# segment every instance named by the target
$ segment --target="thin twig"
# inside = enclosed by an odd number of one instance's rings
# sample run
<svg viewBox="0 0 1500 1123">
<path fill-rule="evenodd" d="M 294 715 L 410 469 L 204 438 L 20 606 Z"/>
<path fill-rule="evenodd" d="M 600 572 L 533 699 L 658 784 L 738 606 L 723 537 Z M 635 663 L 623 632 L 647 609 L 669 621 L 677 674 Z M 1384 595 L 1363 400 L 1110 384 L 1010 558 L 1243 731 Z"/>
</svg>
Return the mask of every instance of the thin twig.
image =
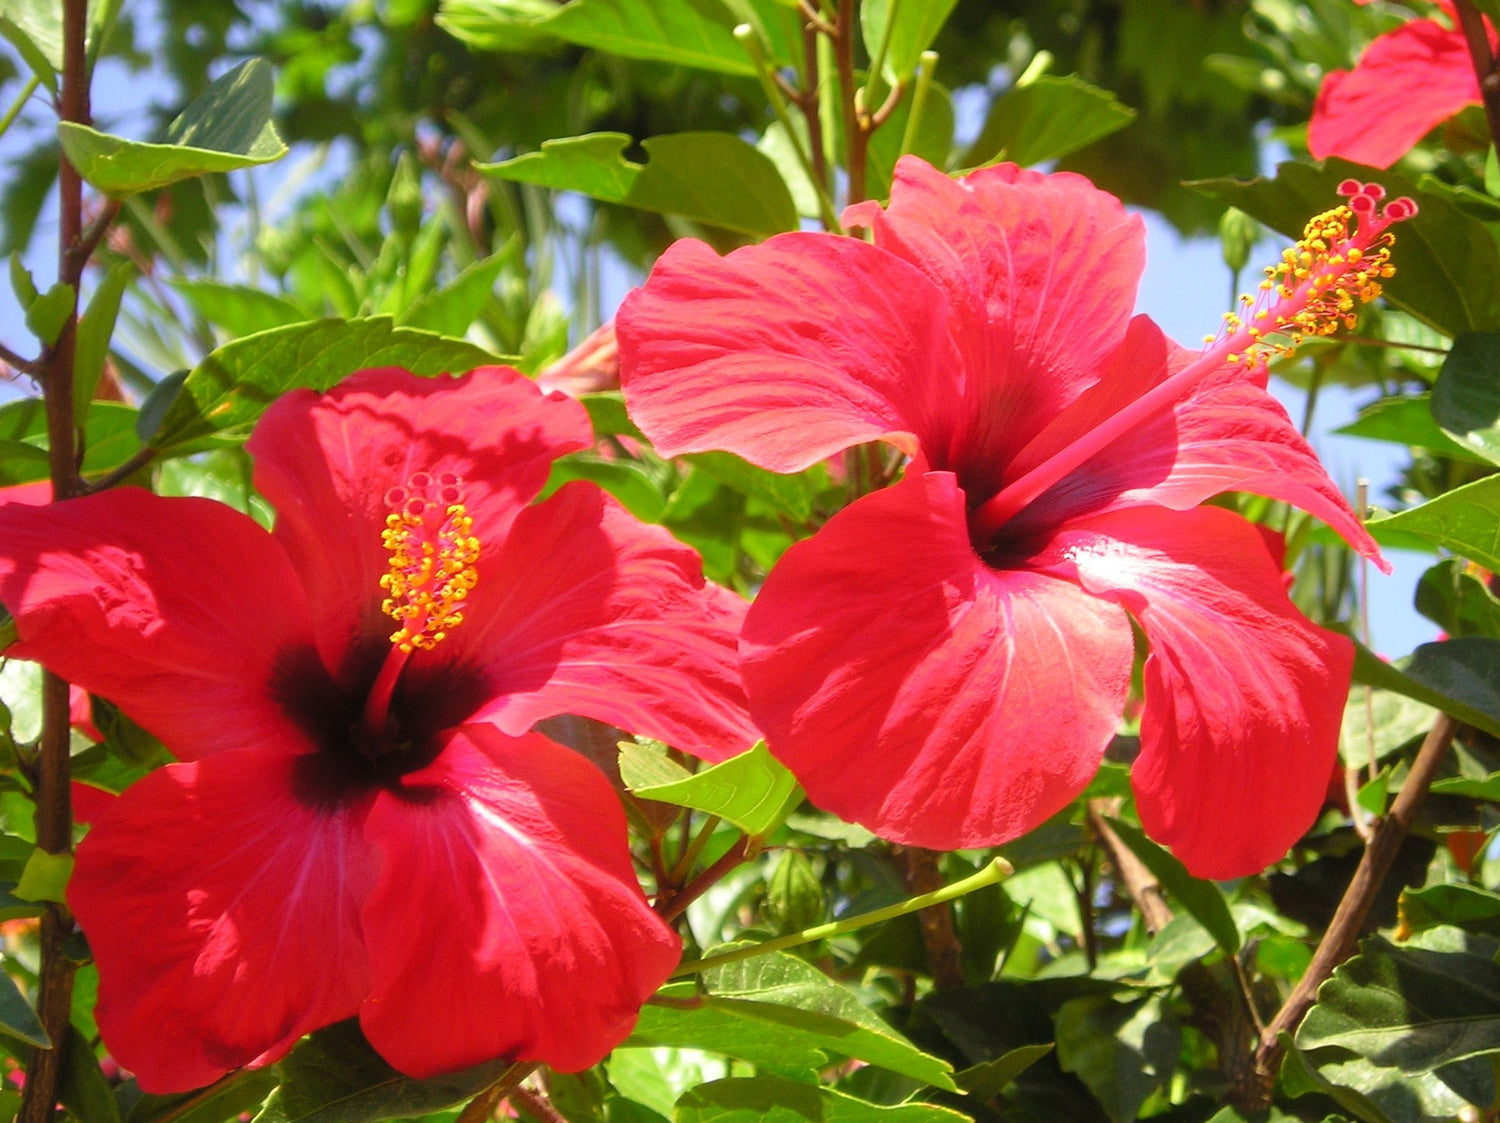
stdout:
<svg viewBox="0 0 1500 1123">
<path fill-rule="evenodd" d="M 84 488 L 89 493 L 103 491 L 118 485 L 152 461 L 158 454 L 155 448 L 148 446 L 139 450 L 124 462 L 97 480 L 85 481 Z"/>
<path fill-rule="evenodd" d="M 73 304 L 54 343 L 43 352 L 38 373 L 42 385 L 49 446 L 49 474 L 54 500 L 67 499 L 82 490 L 77 470 L 73 389 L 77 326 L 77 291 L 86 259 L 75 256 L 82 243 L 83 181 L 64 155 L 59 162 L 59 281 L 72 286 Z M 60 1095 L 70 1024 L 74 967 L 63 948 L 74 927 L 70 912 L 60 903 L 48 902 L 40 930 L 40 969 L 36 1003 L 38 1015 L 52 1047 L 31 1049 L 26 1070 L 27 1078 L 18 1118 L 24 1123 L 44 1123 L 52 1118 Z M 36 835 L 38 847 L 48 854 L 66 854 L 73 844 L 70 787 L 70 703 L 68 682 L 48 671 L 42 679 L 42 726 L 36 798 Z M 62 6 L 63 68 L 58 114 L 61 120 L 86 124 L 90 121 L 88 64 L 86 54 L 87 0 L 65 0 Z"/>
<path fill-rule="evenodd" d="M 1284 1031 L 1293 1032 L 1315 1001 L 1317 989 L 1353 952 L 1364 921 L 1404 839 L 1416 811 L 1456 733 L 1459 724 L 1450 716 L 1441 713 L 1425 737 L 1404 783 L 1387 816 L 1379 822 L 1348 887 L 1306 971 L 1270 1022 L 1263 1029 L 1256 1055 L 1256 1069 L 1261 1080 L 1265 1103 L 1269 1103 L 1270 1089 L 1284 1052 L 1278 1036 Z"/>
<path fill-rule="evenodd" d="M 935 989 L 942 990 L 956 989 L 964 985 L 962 966 L 962 949 L 955 925 L 951 902 L 943 902 L 921 910 L 916 914 L 925 954 Z M 897 854 L 907 891 L 915 895 L 931 894 L 941 889 L 944 883 L 935 851 L 917 847 L 908 847 Z"/>
<path fill-rule="evenodd" d="M 1473 68 L 1477 79 L 1493 142 L 1500 148 L 1500 80 L 1483 17 L 1470 0 L 1455 0 L 1455 13 L 1467 46 Z"/>
<path fill-rule="evenodd" d="M 484 1123 L 491 1119 L 498 1104 L 514 1091 L 526 1077 L 536 1070 L 538 1064 L 518 1062 L 506 1069 L 499 1079 L 469 1102 L 454 1123 Z"/>
<path fill-rule="evenodd" d="M 533 1116 L 547 1123 L 568 1123 L 565 1117 L 559 1113 L 543 1095 L 533 1092 L 524 1086 L 518 1085 L 509 1092 L 509 1099 Z"/>
<path fill-rule="evenodd" d="M 1237 957 L 1231 955 L 1228 973 L 1232 988 L 1222 985 L 1203 962 L 1188 963 L 1178 974 L 1178 982 L 1194 1013 L 1195 1020 L 1214 1041 L 1235 1102 L 1250 1099 L 1259 1089 L 1250 1048 L 1261 1025 L 1249 982 Z M 1109 819 L 1118 813 L 1123 802 L 1119 799 L 1091 799 L 1087 808 L 1088 820 L 1124 888 L 1143 916 L 1148 933 L 1158 934 L 1174 917 L 1158 880 L 1110 826 Z"/>
<path fill-rule="evenodd" d="M 858 104 L 858 92 L 854 68 L 855 6 L 853 0 L 839 0 L 833 40 L 845 130 L 846 171 L 848 178 L 848 204 L 858 203 L 865 198 L 865 169 L 867 133 Z"/>
<path fill-rule="evenodd" d="M 0 360 L 16 370 L 28 374 L 34 373 L 39 367 L 39 359 L 27 359 L 4 344 L 0 342 Z"/>
<path fill-rule="evenodd" d="M 76 243 L 65 251 L 65 269 L 67 273 L 81 278 L 82 272 L 118 214 L 122 205 L 122 200 L 110 198 L 106 200 L 87 228 L 82 233 Z"/>
<path fill-rule="evenodd" d="M 794 100 L 804 118 L 808 135 L 808 143 L 815 185 L 819 191 L 826 194 L 830 190 L 826 155 L 820 110 L 820 90 L 818 56 L 819 31 L 816 23 L 810 20 L 803 29 L 803 63 L 799 96 Z"/>
<path fill-rule="evenodd" d="M 1160 883 L 1129 847 L 1125 846 L 1108 822 L 1108 818 L 1118 814 L 1121 804 L 1118 800 L 1089 800 L 1087 811 L 1089 824 L 1105 849 L 1122 885 L 1143 916 L 1148 932 L 1153 935 L 1161 931 L 1174 916 Z"/>
<path fill-rule="evenodd" d="M 798 11 L 803 17 L 808 27 L 831 37 L 834 33 L 833 25 L 827 21 L 817 7 L 805 0 L 798 0 Z"/>
<path fill-rule="evenodd" d="M 655 906 L 657 912 L 665 920 L 670 922 L 683 913 L 690 904 L 710 888 L 730 870 L 742 863 L 746 859 L 750 842 L 749 837 L 742 837 L 722 856 L 696 877 L 693 881 L 670 895 L 658 899 Z"/>
</svg>

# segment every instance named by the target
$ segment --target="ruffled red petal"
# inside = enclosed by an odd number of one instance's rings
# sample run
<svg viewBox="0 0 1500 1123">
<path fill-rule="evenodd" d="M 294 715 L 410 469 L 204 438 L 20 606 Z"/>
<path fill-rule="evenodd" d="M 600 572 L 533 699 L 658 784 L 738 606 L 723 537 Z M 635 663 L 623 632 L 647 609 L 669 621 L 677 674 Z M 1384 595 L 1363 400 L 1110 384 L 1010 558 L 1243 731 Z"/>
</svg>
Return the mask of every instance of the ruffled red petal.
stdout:
<svg viewBox="0 0 1500 1123">
<path fill-rule="evenodd" d="M 906 263 L 859 240 L 816 233 L 791 233 L 719 257 L 706 245 L 691 240 L 676 243 L 660 258 L 646 284 L 627 297 L 616 318 L 624 390 L 632 417 L 663 455 L 724 448 L 773 471 L 799 471 L 845 447 L 883 438 L 914 454 L 919 443 L 945 443 L 952 398 L 962 383 L 963 371 L 946 350 L 944 302 L 941 293 Z"/>
<path fill-rule="evenodd" d="M 1087 786 L 1117 725 L 1129 684 L 1134 640 L 1124 612 L 1066 582 L 1039 572 L 990 570 L 974 553 L 967 537 L 964 496 L 949 473 L 927 473 L 865 497 L 834 517 L 816 536 L 791 548 L 768 578 L 747 619 L 741 649 L 753 716 L 766 732 L 771 751 L 795 773 L 813 802 L 890 840 L 941 849 L 995 845 L 1035 827 Z"/>
<path fill-rule="evenodd" d="M 1087 589 L 1120 602 L 1138 618 L 1152 648 L 1146 664 L 1141 754 L 1132 773 L 1142 823 L 1152 836 L 1168 844 L 1195 876 L 1223 879 L 1256 873 L 1278 858 L 1310 827 L 1321 806 L 1340 727 L 1353 659 L 1353 644 L 1308 622 L 1288 600 L 1280 574 L 1254 527 L 1232 512 L 1212 507 L 1180 512 L 1139 508 L 1088 519 L 1061 532 L 1051 548 L 1062 570 L 1075 572 Z"/>
<path fill-rule="evenodd" d="M 133 487 L 41 507 L 12 503 L 0 506 L 0 599 L 14 616 L 22 639 L 9 650 L 13 656 L 38 661 L 71 682 L 113 701 L 183 760 L 238 746 L 311 747 L 306 731 L 288 716 L 287 697 L 323 673 L 313 648 L 311 620 L 299 580 L 282 551 L 254 520 L 220 503 L 200 499 L 159 497 Z"/>
<path fill-rule="evenodd" d="M 1379 558 L 1378 548 L 1282 407 L 1247 370 L 1230 363 L 1202 380 L 1172 406 L 1124 433 L 1030 504 L 1010 525 L 1008 533 L 1023 538 L 1089 513 L 1121 509 L 1147 503 L 1183 511 L 1227 491 L 1245 491 L 1288 502 L 1322 519 L 1362 553 Z M 1091 431 L 1196 357 L 1166 339 L 1154 322 L 1143 316 L 1134 319 L 1123 343 L 1103 371 L 1099 381 L 1064 411 L 1006 467 L 1005 482 L 1012 481 L 1071 442 L 1087 439 Z"/>
<path fill-rule="evenodd" d="M 963 370 L 962 399 L 947 406 L 959 419 L 949 448 L 924 444 L 930 466 L 956 471 L 970 492 L 988 492 L 1000 467 L 1053 416 L 1094 381 L 1125 333 L 1145 259 L 1144 225 L 1126 212 L 1118 199 L 1071 173 L 1045 174 L 1002 163 L 957 180 L 910 155 L 897 163 L 888 208 L 869 212 L 876 245 L 916 265 L 946 293 L 949 307 L 949 330 Z"/>
<path fill-rule="evenodd" d="M 406 486 L 415 472 L 460 477 L 464 504 L 482 544 L 491 546 L 505 537 L 516 514 L 541 490 L 555 458 L 593 443 L 585 409 L 561 395 L 545 395 L 511 368 L 485 367 L 458 378 L 423 378 L 393 367 L 356 372 L 328 392 L 295 391 L 277 400 L 266 412 L 246 446 L 255 458 L 255 485 L 278 512 L 274 533 L 298 570 L 313 606 L 320 653 L 345 685 L 368 676 L 370 660 L 384 657 L 383 640 L 396 628 L 380 609 L 383 593 L 378 583 L 390 560 L 380 537 L 388 514 L 387 491 Z"/>
<path fill-rule="evenodd" d="M 357 809 L 321 805 L 299 796 L 301 770 L 311 758 L 253 749 L 222 752 L 192 764 L 172 765 L 149 774 L 103 811 L 80 846 L 67 898 L 88 938 L 101 977 L 96 1017 L 109 1051 L 150 1093 L 172 1093 L 206 1085 L 231 1070 L 273 1063 L 307 1032 L 354 1015 L 370 985 L 358 906 L 374 875 L 373 857 L 359 837 Z"/>
<path fill-rule="evenodd" d="M 1384 169 L 1405 155 L 1427 133 L 1469 104 L 1481 102 L 1480 91 L 1462 34 L 1430 19 L 1413 20 L 1374 40 L 1360 58 L 1354 70 L 1327 73 L 1314 105 L 1307 136 L 1308 149 L 1316 159 L 1333 156 Z"/>
<path fill-rule="evenodd" d="M 737 666 L 736 644 L 746 605 L 737 595 L 703 580 L 699 555 L 673 539 L 663 528 L 641 523 L 595 486 L 577 481 L 520 514 L 500 549 L 482 556 L 477 587 L 466 603 L 464 620 L 433 653 L 417 653 L 403 675 L 402 697 L 427 710 L 426 727 L 439 730 L 467 720 L 490 720 L 512 735 L 521 735 L 541 719 L 565 712 L 595 718 L 714 760 L 745 750 L 760 737 L 749 718 Z"/>
<path fill-rule="evenodd" d="M 359 1016 L 369 1041 L 394 1067 L 417 1077 L 433 1076 L 497 1057 L 543 1062 L 567 1072 L 594 1064 L 630 1033 L 640 1007 L 674 968 L 681 950 L 677 936 L 646 906 L 626 846 L 626 818 L 605 778 L 582 757 L 534 733 L 515 740 L 486 725 L 454 730 L 431 766 L 402 778 L 400 789 L 377 796 L 365 832 L 382 856 L 380 877 L 363 910 L 374 986 Z"/>
</svg>

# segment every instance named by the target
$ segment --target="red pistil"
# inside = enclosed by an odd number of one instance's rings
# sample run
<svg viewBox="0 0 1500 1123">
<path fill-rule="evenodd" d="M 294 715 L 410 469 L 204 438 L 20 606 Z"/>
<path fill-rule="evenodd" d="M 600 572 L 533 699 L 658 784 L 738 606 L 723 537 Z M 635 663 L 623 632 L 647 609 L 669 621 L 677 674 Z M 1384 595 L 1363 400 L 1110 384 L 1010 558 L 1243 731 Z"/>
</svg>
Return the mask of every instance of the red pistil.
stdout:
<svg viewBox="0 0 1500 1123">
<path fill-rule="evenodd" d="M 1284 253 L 1281 263 L 1268 269 L 1259 301 L 1241 298 L 1245 317 L 1233 312 L 1226 316 L 1226 331 L 1210 340 L 1198 359 L 1145 393 L 1089 432 L 1004 487 L 968 515 L 972 541 L 988 543 L 1001 527 L 1047 490 L 1113 442 L 1177 402 L 1205 376 L 1228 363 L 1244 362 L 1250 367 L 1266 362 L 1266 354 L 1286 353 L 1301 343 L 1305 335 L 1329 335 L 1342 326 L 1352 326 L 1354 307 L 1380 293 L 1380 281 L 1395 273 L 1388 259 L 1394 238 L 1388 227 L 1417 213 L 1416 203 L 1403 196 L 1376 210 L 1384 188 L 1348 179 L 1339 185 L 1339 193 L 1350 201 L 1309 221 L 1302 240 Z M 1350 230 L 1357 215 L 1358 229 Z"/>
</svg>

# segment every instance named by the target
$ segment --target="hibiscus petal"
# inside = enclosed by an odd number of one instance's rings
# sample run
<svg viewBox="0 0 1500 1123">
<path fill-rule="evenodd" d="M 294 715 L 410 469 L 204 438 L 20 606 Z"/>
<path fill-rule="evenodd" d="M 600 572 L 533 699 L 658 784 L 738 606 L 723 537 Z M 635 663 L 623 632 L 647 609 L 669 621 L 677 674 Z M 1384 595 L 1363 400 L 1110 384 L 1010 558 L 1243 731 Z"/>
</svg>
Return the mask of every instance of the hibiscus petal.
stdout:
<svg viewBox="0 0 1500 1123">
<path fill-rule="evenodd" d="M 202 1086 L 241 1066 L 259 1067 L 274 1062 L 307 1032 L 356 1014 L 369 983 L 358 905 L 374 874 L 374 858 L 357 834 L 357 810 L 310 801 L 297 795 L 310 757 L 252 749 L 219 753 L 196 763 L 168 766 L 149 774 L 103 811 L 80 846 L 67 897 L 87 936 L 101 976 L 97 1020 L 109 1051 L 152 1093 L 172 1093 Z"/>
<path fill-rule="evenodd" d="M 603 775 L 583 758 L 537 734 L 511 739 L 488 725 L 453 730 L 433 764 L 402 779 L 401 790 L 378 795 L 365 832 L 383 856 L 379 879 L 364 908 L 364 920 L 374 984 L 360 1018 L 368 1039 L 393 1066 L 416 1077 L 434 1076 L 498 1057 L 546 1063 L 567 1072 L 596 1063 L 631 1032 L 641 1004 L 659 987 L 679 959 L 679 939 L 646 905 L 630 862 L 624 813 Z"/>
<path fill-rule="evenodd" d="M 1009 525 L 1008 533 L 1022 539 L 1088 513 L 1122 509 L 1146 503 L 1183 511 L 1227 491 L 1245 491 L 1288 502 L 1325 521 L 1362 553 L 1378 558 L 1378 548 L 1284 410 L 1252 373 L 1229 363 L 1201 381 L 1170 408 L 1130 428 L 1026 507 Z M 1008 483 L 1072 442 L 1084 441 L 1108 419 L 1197 356 L 1169 341 L 1151 320 L 1142 315 L 1133 320 L 1124 342 L 1105 368 L 1099 382 L 1064 411 L 1005 468 Z"/>
<path fill-rule="evenodd" d="M 259 744 L 310 745 L 306 732 L 288 715 L 289 695 L 323 673 L 312 647 L 312 629 L 303 591 L 284 553 L 254 520 L 222 504 L 202 499 L 159 497 L 139 489 L 125 488 L 42 507 L 11 503 L 0 506 L 0 598 L 15 618 L 22 640 L 8 649 L 11 656 L 38 661 L 73 683 L 112 700 L 183 760 L 218 750 Z"/>
<path fill-rule="evenodd" d="M 389 556 L 382 543 L 388 489 L 405 486 L 413 473 L 454 474 L 462 479 L 463 501 L 482 543 L 502 540 L 517 512 L 539 492 L 556 457 L 591 444 L 591 428 L 581 405 L 560 395 L 546 395 L 510 368 L 485 367 L 458 378 L 422 378 L 397 368 L 366 369 L 350 376 L 325 395 L 306 390 L 286 394 L 269 408 L 246 445 L 255 458 L 255 485 L 278 512 L 274 532 L 302 576 L 316 614 L 319 650 L 346 685 L 368 676 L 368 661 L 385 653 L 359 647 L 359 641 L 385 637 L 395 626 L 381 611 L 380 577 L 387 571 Z"/>
<path fill-rule="evenodd" d="M 814 803 L 894 841 L 941 849 L 992 845 L 1015 837 L 1052 815 L 1085 787 L 1117 725 L 1128 688 L 1133 652 L 1132 630 L 1123 612 L 1069 583 L 1037 572 L 992 570 L 977 558 L 967 538 L 964 496 L 949 473 L 928 473 L 867 496 L 834 517 L 816 536 L 791 548 L 768 578 L 746 621 L 741 648 L 752 714 L 766 732 L 771 751 L 794 772 Z"/>
<path fill-rule="evenodd" d="M 950 306 L 949 330 L 966 378 L 962 386 L 964 422 L 949 450 L 928 450 L 932 466 L 960 470 L 967 489 L 988 490 L 990 465 L 1001 465 L 1057 412 L 1094 381 L 1126 330 L 1146 256 L 1141 218 L 1127 214 L 1119 200 L 1072 173 L 1045 174 L 1005 164 L 976 171 L 958 181 L 910 155 L 897 164 L 888 209 L 869 212 L 877 246 L 912 262 L 945 292 Z"/>
<path fill-rule="evenodd" d="M 1146 664 L 1141 754 L 1131 774 L 1143 825 L 1198 877 L 1227 878 L 1255 873 L 1282 856 L 1312 824 L 1320 808 L 1336 745 L 1352 666 L 1353 644 L 1308 622 L 1289 601 L 1279 573 L 1255 528 L 1232 512 L 1214 508 L 1175 512 L 1141 508 L 1087 519 L 1061 532 L 1053 546 L 1061 570 L 1075 572 L 1087 589 L 1119 601 L 1138 618 L 1152 648 Z"/>
<path fill-rule="evenodd" d="M 1314 106 L 1307 137 L 1309 151 L 1317 158 L 1333 156 L 1384 169 L 1406 154 L 1424 135 L 1469 104 L 1481 102 L 1480 91 L 1462 34 L 1430 19 L 1413 20 L 1374 40 L 1364 52 L 1353 71 L 1334 71 L 1325 76 Z"/>
<path fill-rule="evenodd" d="M 885 439 L 910 453 L 930 441 L 946 443 L 942 421 L 962 373 L 944 348 L 945 310 L 942 294 L 906 263 L 859 240 L 814 233 L 790 233 L 721 257 L 700 241 L 678 241 L 658 261 L 646 283 L 627 298 L 616 318 L 624 390 L 632 416 L 664 456 L 724 448 L 773 471 L 797 472 L 842 449 L 868 440 Z"/>
<path fill-rule="evenodd" d="M 524 734 L 536 721 L 564 712 L 595 718 L 717 761 L 747 748 L 760 736 L 748 718 L 737 666 L 736 642 L 746 606 L 735 594 L 703 580 L 699 556 L 660 527 L 642 524 L 595 486 L 581 481 L 566 485 L 545 502 L 522 511 L 500 549 L 485 556 L 462 623 L 431 653 L 416 653 L 404 674 L 400 706 L 420 717 L 423 730 L 440 730 L 467 720 L 490 720 L 512 735 Z"/>
</svg>

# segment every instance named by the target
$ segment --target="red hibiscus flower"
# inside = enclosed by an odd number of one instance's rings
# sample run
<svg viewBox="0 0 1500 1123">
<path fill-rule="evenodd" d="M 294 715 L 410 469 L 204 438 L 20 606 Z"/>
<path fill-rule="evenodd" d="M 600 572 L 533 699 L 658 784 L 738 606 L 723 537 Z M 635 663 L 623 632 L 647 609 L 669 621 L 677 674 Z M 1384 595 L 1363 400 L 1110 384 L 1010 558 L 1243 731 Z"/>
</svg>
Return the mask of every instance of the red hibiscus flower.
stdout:
<svg viewBox="0 0 1500 1123">
<path fill-rule="evenodd" d="M 1240 322 L 1200 356 L 1174 346 L 1148 318 L 1130 316 L 1145 251 L 1141 222 L 1081 177 L 995 167 L 956 181 L 912 157 L 899 163 L 889 209 L 863 203 L 847 217 L 874 228 L 874 243 L 815 233 L 789 233 L 720 258 L 698 241 L 675 244 L 617 316 L 625 392 L 634 418 L 663 454 L 725 448 L 771 470 L 796 471 L 855 443 L 881 438 L 911 457 L 901 483 L 857 500 L 778 562 L 749 612 L 740 646 L 752 716 L 815 803 L 895 841 L 942 849 L 997 844 L 1036 826 L 1084 789 L 1117 727 L 1129 686 L 1137 625 L 1148 643 L 1141 753 L 1133 774 L 1142 822 L 1200 876 L 1242 875 L 1278 858 L 1317 814 L 1333 754 L 1353 652 L 1348 641 L 1311 625 L 1289 604 L 1277 563 L 1252 524 L 1203 500 L 1236 489 L 1283 499 L 1319 515 L 1367 554 L 1377 550 L 1266 386 L 1260 350 L 1272 332 L 1329 331 L 1390 272 L 1388 223 L 1415 210 L 1405 199 L 1376 214 L 1379 189 L 1345 184 L 1350 204 L 1319 217 Z"/>
<path fill-rule="evenodd" d="M 1333 156 L 1384 169 L 1402 157 L 1430 131 L 1468 105 L 1481 103 L 1481 94 L 1463 34 L 1451 26 L 1454 16 L 1451 5 L 1443 4 L 1450 22 L 1449 26 L 1432 19 L 1415 19 L 1374 40 L 1360 57 L 1353 71 L 1333 71 L 1326 75 L 1315 102 L 1307 137 L 1309 152 L 1318 159 Z"/>
<path fill-rule="evenodd" d="M 68 899 L 89 938 L 101 975 L 97 1019 L 111 1051 L 152 1092 L 194 1088 L 240 1066 L 272 1063 L 308 1031 L 356 1015 L 373 1046 L 398 1070 L 421 1078 L 503 1056 L 575 1070 L 594 1063 L 630 1032 L 639 1008 L 678 960 L 678 938 L 649 910 L 631 867 L 623 812 L 606 778 L 577 754 L 529 730 L 537 719 L 564 712 L 601 719 L 716 758 L 745 747 L 757 736 L 745 716 L 732 651 L 743 607 L 731 593 L 704 585 L 696 554 L 638 522 L 592 485 L 574 483 L 532 506 L 555 458 L 592 442 L 583 407 L 542 393 L 510 369 L 486 368 L 459 379 L 422 379 L 396 369 L 360 371 L 327 395 L 297 391 L 274 403 L 250 439 L 257 487 L 278 512 L 273 534 L 220 503 L 123 489 L 44 507 L 0 507 L 0 593 L 23 637 L 12 650 L 115 702 L 181 758 L 138 782 L 101 815 L 79 848 Z"/>
</svg>

